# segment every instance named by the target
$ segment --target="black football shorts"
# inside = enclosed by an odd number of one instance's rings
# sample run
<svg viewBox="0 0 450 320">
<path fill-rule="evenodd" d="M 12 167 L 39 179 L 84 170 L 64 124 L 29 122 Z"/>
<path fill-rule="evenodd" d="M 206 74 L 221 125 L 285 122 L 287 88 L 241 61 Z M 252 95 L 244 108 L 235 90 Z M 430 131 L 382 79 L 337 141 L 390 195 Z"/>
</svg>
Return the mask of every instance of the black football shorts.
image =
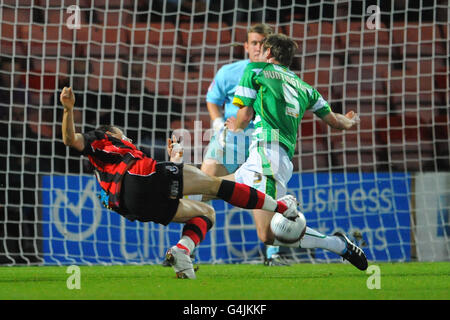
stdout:
<svg viewBox="0 0 450 320">
<path fill-rule="evenodd" d="M 170 162 L 157 162 L 155 171 L 149 175 L 136 175 L 127 172 L 123 178 L 121 187 L 120 206 L 122 213 L 127 219 L 145 222 L 151 221 L 159 224 L 166 225 L 171 222 L 177 211 L 179 203 L 179 199 L 183 197 L 183 165 Z"/>
</svg>

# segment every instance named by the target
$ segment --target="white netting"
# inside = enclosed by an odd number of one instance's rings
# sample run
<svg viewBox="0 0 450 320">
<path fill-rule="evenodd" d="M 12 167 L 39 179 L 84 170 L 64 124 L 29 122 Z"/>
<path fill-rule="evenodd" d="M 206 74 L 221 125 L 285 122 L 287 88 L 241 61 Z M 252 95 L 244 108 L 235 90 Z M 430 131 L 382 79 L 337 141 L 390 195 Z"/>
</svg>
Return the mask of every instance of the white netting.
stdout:
<svg viewBox="0 0 450 320">
<path fill-rule="evenodd" d="M 165 140 L 174 129 L 186 129 L 191 139 L 190 162 L 199 165 L 209 138 L 210 122 L 205 99 L 208 87 L 221 66 L 245 58 L 243 46 L 247 30 L 253 23 L 264 22 L 298 42 L 299 49 L 291 69 L 320 92 L 337 112 L 357 111 L 362 117 L 359 129 L 344 133 L 328 129 L 308 112 L 302 122 L 294 164 L 294 175 L 287 187 L 301 200 L 308 224 L 327 235 L 341 229 L 360 242 L 371 261 L 449 260 L 450 173 L 449 142 L 449 39 L 448 1 L 312 1 L 271 0 L 248 1 L 89 1 L 1 0 L 0 93 L 0 264 L 133 263 L 159 263 L 167 247 L 178 240 L 182 226 L 176 225 L 166 228 L 153 224 L 129 223 L 116 214 L 102 210 L 96 197 L 98 187 L 86 162 L 62 144 L 60 123 L 63 116 L 58 96 L 62 86 L 73 85 L 77 100 L 75 114 L 77 129 L 85 131 L 107 122 L 120 126 L 150 157 L 165 159 Z M 203 262 L 248 262 L 261 259 L 263 251 L 250 214 L 216 200 L 217 222 L 201 246 L 197 257 Z M 336 261 L 337 256 L 320 250 L 287 250 L 296 260 L 316 262 Z"/>
</svg>

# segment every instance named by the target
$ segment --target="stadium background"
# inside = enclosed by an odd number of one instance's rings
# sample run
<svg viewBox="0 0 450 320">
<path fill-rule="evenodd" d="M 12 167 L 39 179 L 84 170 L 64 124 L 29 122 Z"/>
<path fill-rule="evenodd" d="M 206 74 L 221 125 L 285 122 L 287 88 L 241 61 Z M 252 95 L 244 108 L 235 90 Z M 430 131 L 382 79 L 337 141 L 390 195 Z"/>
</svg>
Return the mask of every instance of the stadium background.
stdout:
<svg viewBox="0 0 450 320">
<path fill-rule="evenodd" d="M 165 160 L 165 138 L 175 129 L 184 128 L 201 141 L 190 150 L 194 164 L 199 164 L 195 155 L 208 144 L 202 137 L 209 124 L 205 95 L 215 73 L 222 65 L 245 57 L 242 46 L 251 23 L 264 22 L 297 40 L 300 46 L 292 68 L 305 81 L 316 87 L 338 113 L 353 109 L 361 114 L 361 128 L 345 134 L 327 129 L 310 115 L 301 124 L 298 151 L 293 160 L 296 173 L 289 185 L 289 190 L 300 198 L 310 225 L 324 232 L 343 230 L 359 241 L 372 261 L 449 260 L 450 169 L 449 164 L 449 68 L 448 1 L 238 1 L 31 1 L 5 1 L 1 2 L 0 96 L 0 263 L 9 265 L 24 264 L 159 263 L 166 248 L 178 239 L 180 226 L 164 229 L 155 225 L 130 223 L 100 208 L 94 195 L 97 190 L 86 162 L 64 146 L 60 137 L 62 112 L 58 99 L 61 87 L 72 85 L 76 95 L 76 120 L 79 130 L 88 130 L 105 123 L 119 125 L 149 156 Z M 199 253 L 200 261 L 211 263 L 260 261 L 263 254 L 248 213 L 214 202 L 218 215 L 216 227 L 206 239 Z M 338 257 L 320 252 L 288 250 L 294 259 L 313 262 L 334 261 Z M 73 30 L 67 27 L 69 5 L 79 5 L 82 28 Z M 380 10 L 380 27 L 371 30 L 366 23 L 371 15 L 366 9 L 375 4 Z"/>
</svg>

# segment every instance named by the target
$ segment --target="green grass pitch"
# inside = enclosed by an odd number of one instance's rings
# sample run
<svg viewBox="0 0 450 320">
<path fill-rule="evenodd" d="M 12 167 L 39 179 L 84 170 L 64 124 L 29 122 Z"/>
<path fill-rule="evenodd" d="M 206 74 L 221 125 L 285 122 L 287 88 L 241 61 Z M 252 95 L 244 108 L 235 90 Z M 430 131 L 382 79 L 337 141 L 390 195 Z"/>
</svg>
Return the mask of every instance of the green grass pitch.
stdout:
<svg viewBox="0 0 450 320">
<path fill-rule="evenodd" d="M 81 266 L 80 280 L 81 288 L 69 290 L 66 283 L 70 274 L 66 273 L 67 266 L 0 267 L 0 299 L 17 300 L 45 300 L 49 299 L 64 300 L 129 300 L 276 300 L 351 300 L 355 299 L 370 300 L 413 300 L 417 299 L 448 300 L 450 296 L 450 262 L 438 262 L 436 263 L 374 263 L 380 270 L 380 288 L 368 289 L 367 282 L 377 283 L 368 279 L 372 274 L 360 271 L 348 264 L 297 264 L 287 267 L 266 267 L 262 265 L 201 265 L 197 275 L 197 280 L 186 280 L 176 279 L 172 268 L 153 265 L 99 266 Z"/>
</svg>

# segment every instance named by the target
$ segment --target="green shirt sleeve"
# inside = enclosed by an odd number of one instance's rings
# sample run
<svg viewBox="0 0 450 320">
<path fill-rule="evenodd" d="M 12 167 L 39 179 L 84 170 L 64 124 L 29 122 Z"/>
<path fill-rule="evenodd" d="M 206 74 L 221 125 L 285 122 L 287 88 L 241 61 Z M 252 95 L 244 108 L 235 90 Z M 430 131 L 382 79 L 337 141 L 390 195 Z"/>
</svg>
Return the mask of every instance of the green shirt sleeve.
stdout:
<svg viewBox="0 0 450 320">
<path fill-rule="evenodd" d="M 322 118 L 331 112 L 331 108 L 328 103 L 321 95 L 316 89 L 312 88 L 308 90 L 310 95 L 309 100 L 309 109 L 313 112 L 319 117 Z"/>
<path fill-rule="evenodd" d="M 260 86 L 256 80 L 256 76 L 259 69 L 255 69 L 250 63 L 244 72 L 239 84 L 236 88 L 235 94 L 233 100 L 233 104 L 241 108 L 247 106 L 252 107 L 256 99 L 258 91 Z"/>
</svg>

